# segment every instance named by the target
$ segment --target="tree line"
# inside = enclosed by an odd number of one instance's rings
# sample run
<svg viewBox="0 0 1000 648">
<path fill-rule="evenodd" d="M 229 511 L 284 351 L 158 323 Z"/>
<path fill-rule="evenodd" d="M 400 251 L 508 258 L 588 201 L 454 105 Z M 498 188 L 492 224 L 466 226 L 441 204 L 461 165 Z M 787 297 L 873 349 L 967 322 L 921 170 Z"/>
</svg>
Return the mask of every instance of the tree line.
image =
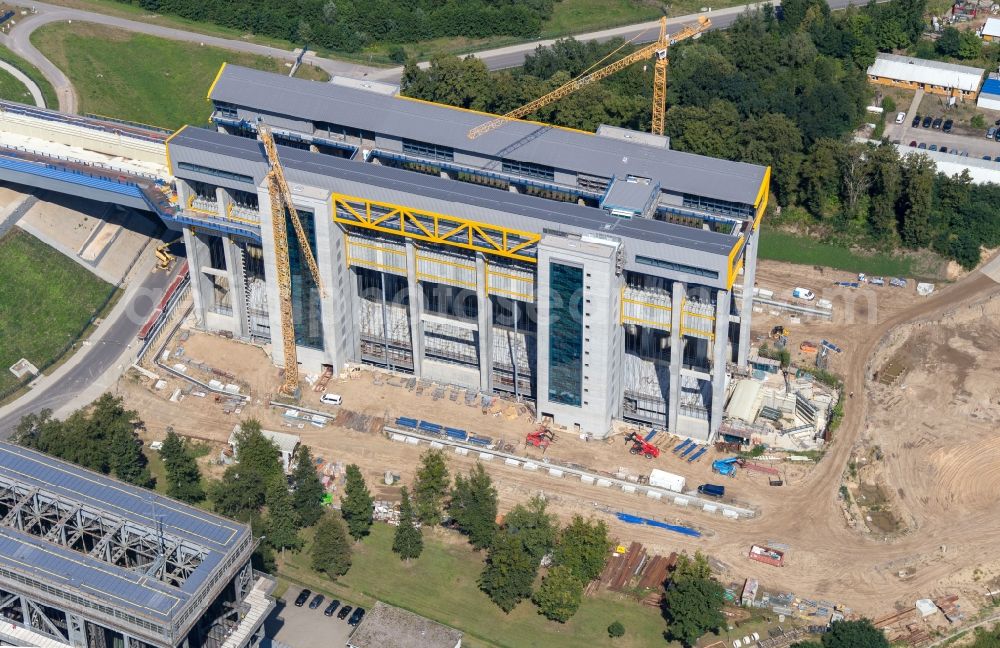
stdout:
<svg viewBox="0 0 1000 648">
<path fill-rule="evenodd" d="M 117 0 L 153 12 L 179 16 L 193 21 L 210 23 L 230 29 L 347 52 L 357 52 L 374 43 L 408 43 L 443 37 L 481 38 L 502 35 L 530 38 L 539 35 L 543 22 L 551 16 L 555 0 L 240 0 Z"/>
<path fill-rule="evenodd" d="M 391 549 L 402 561 L 418 560 L 424 549 L 423 530 L 445 524 L 465 535 L 471 547 L 486 554 L 478 586 L 506 614 L 528 599 L 544 617 L 563 624 L 578 612 L 586 583 L 601 577 L 611 546 L 605 522 L 576 515 L 563 527 L 538 495 L 499 518 L 498 492 L 481 462 L 452 478 L 444 452 L 432 449 L 422 454 L 411 487 L 400 488 L 400 516 Z M 169 427 L 159 454 L 165 466 L 167 495 L 194 505 L 208 499 L 214 512 L 249 523 L 255 535 L 264 539 L 254 556 L 255 567 L 274 571 L 276 552 L 304 550 L 303 529 L 313 528 L 313 540 L 308 549 L 312 570 L 334 580 L 350 571 L 355 544 L 370 534 L 375 502 L 358 465 L 347 465 L 339 514 L 324 504 L 325 493 L 308 446 L 298 447 L 291 474 L 286 476 L 278 447 L 263 434 L 259 420 L 243 420 L 236 434 L 235 461 L 218 480 L 203 479 L 192 443 Z M 125 409 L 121 398 L 106 394 L 61 422 L 47 411 L 22 417 L 13 437 L 13 441 L 146 488 L 154 487 L 137 433 L 145 427 L 135 411 Z M 724 587 L 714 578 L 705 555 L 680 556 L 668 579 L 661 609 L 666 625 L 665 637 L 691 647 L 708 632 L 718 633 L 723 626 Z M 884 637 L 866 621 L 835 624 L 820 644 L 804 642 L 800 648 L 882 648 Z M 617 620 L 607 627 L 611 638 L 625 635 L 625 627 Z"/>
<path fill-rule="evenodd" d="M 885 251 L 928 248 L 969 268 L 979 261 L 979 247 L 1000 245 L 996 188 L 938 175 L 928 157 L 912 156 L 902 160 L 893 147 L 853 143 L 849 134 L 862 123 L 872 92 L 865 73 L 878 52 L 917 46 L 924 27 L 924 0 L 898 0 L 832 13 L 824 0 L 789 0 L 778 13 L 769 7 L 743 15 L 729 27 L 671 47 L 666 125 L 672 149 L 772 166 L 772 206 L 781 207 L 781 217 L 771 214 L 769 221 L 804 229 L 838 243 Z M 521 70 L 490 72 L 475 58 L 438 57 L 426 71 L 408 63 L 402 81 L 402 92 L 409 96 L 488 112 L 505 113 L 569 81 L 624 44 L 620 41 L 597 43 L 563 39 L 528 56 Z M 589 131 L 606 124 L 648 131 L 651 117 L 652 64 L 641 62 L 540 109 L 528 118 Z"/>
</svg>

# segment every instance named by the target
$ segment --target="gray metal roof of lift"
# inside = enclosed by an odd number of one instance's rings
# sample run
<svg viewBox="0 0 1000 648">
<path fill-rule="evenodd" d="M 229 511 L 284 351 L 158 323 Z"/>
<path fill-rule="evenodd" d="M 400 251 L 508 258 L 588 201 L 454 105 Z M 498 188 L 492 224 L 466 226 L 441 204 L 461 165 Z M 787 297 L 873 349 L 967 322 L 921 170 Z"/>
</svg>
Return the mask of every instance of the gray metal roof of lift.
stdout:
<svg viewBox="0 0 1000 648">
<path fill-rule="evenodd" d="M 765 167 L 647 146 L 567 129 L 515 121 L 473 140 L 465 137 L 468 130 L 489 120 L 493 116 L 442 105 L 379 94 L 335 84 L 314 82 L 227 64 L 211 91 L 210 98 L 266 113 L 348 126 L 386 135 L 433 143 L 488 156 L 542 164 L 556 168 L 608 177 L 624 178 L 630 174 L 653 179 L 670 191 L 747 204 L 754 204 L 765 175 Z"/>
<path fill-rule="evenodd" d="M 654 243 L 660 243 L 712 254 L 728 255 L 735 241 L 733 236 L 672 223 L 642 218 L 625 219 L 612 216 L 601 209 L 547 199 L 395 168 L 355 161 L 279 145 L 280 156 L 289 181 L 294 183 L 300 172 L 323 178 L 349 180 L 462 205 L 469 205 L 534 218 L 552 223 L 554 228 L 561 225 L 597 233 L 602 233 Z M 263 148 L 259 141 L 206 129 L 187 127 L 170 141 L 171 160 L 184 158 L 184 149 L 265 164 Z M 261 166 L 258 182 L 262 179 L 265 167 Z M 309 184 L 303 177 L 299 181 Z"/>
<path fill-rule="evenodd" d="M 179 588 L 13 528 L 0 526 L 0 563 L 12 570 L 70 590 L 77 590 L 99 602 L 119 609 L 168 622 L 198 593 L 210 575 L 252 535 L 248 526 L 159 495 L 152 491 L 124 483 L 65 461 L 6 442 L 0 442 L 0 477 L 33 488 L 38 488 L 67 501 L 81 504 L 110 518 L 126 521 L 142 527 L 156 529 L 158 520 L 162 525 L 162 533 L 198 546 L 204 551 L 204 559 Z"/>
</svg>

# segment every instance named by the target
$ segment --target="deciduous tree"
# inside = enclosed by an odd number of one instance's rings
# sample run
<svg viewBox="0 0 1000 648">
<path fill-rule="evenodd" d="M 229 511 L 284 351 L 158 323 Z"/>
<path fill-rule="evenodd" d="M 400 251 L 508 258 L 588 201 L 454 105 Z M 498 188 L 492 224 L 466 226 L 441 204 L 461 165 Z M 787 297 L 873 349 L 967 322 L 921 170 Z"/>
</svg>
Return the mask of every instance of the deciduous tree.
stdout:
<svg viewBox="0 0 1000 648">
<path fill-rule="evenodd" d="M 538 561 L 528 552 L 520 539 L 505 529 L 496 533 L 490 548 L 485 567 L 479 579 L 479 586 L 499 608 L 508 613 L 523 600 L 531 596 L 533 582 L 537 573 Z"/>
<path fill-rule="evenodd" d="M 553 555 L 554 564 L 565 566 L 581 582 L 586 583 L 599 577 L 607 559 L 611 543 L 608 537 L 608 528 L 602 520 L 586 519 L 576 514 L 568 526 L 563 528 L 559 534 Z"/>
<path fill-rule="evenodd" d="M 504 527 L 507 532 L 521 541 L 525 549 L 537 562 L 553 548 L 558 530 L 554 516 L 546 512 L 546 501 L 537 495 L 526 504 L 520 504 L 514 507 L 506 516 L 504 520 Z"/>
<path fill-rule="evenodd" d="M 671 577 L 663 603 L 663 612 L 668 624 L 667 634 L 670 639 L 680 641 L 687 646 L 693 646 L 698 639 L 709 631 L 717 631 L 726 621 L 721 611 L 724 604 L 724 588 L 711 577 L 711 571 L 706 559 L 699 553 L 692 559 L 683 554 L 679 557 L 677 565 Z"/>
<path fill-rule="evenodd" d="M 549 570 L 543 579 L 539 588 L 534 594 L 532 600 L 539 607 L 539 612 L 548 619 L 564 623 L 576 613 L 582 601 L 583 583 L 567 566 L 558 565 Z"/>
<path fill-rule="evenodd" d="M 829 631 L 822 636 L 822 642 L 823 648 L 889 648 L 889 643 L 883 632 L 874 627 L 868 618 L 855 621 L 838 621 L 831 624 Z"/>
</svg>

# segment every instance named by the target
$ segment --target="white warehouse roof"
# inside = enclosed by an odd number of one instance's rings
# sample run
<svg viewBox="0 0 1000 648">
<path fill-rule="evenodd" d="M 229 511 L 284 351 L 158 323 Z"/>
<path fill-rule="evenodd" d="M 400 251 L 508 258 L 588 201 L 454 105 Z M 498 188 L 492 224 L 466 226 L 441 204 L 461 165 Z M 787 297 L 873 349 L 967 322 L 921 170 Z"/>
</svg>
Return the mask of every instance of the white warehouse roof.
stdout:
<svg viewBox="0 0 1000 648">
<path fill-rule="evenodd" d="M 920 154 L 929 157 L 934 163 L 938 172 L 951 176 L 958 175 L 964 171 L 968 171 L 973 184 L 985 184 L 989 183 L 1000 184 L 1000 162 L 973 157 L 960 156 L 952 154 L 913 148 L 899 143 L 897 148 L 901 156 Z"/>
<path fill-rule="evenodd" d="M 1000 37 L 1000 18 L 988 18 L 981 31 L 981 35 L 986 36 L 990 36 L 995 38 Z"/>
<path fill-rule="evenodd" d="M 978 91 L 985 69 L 890 54 L 879 53 L 873 65 L 868 68 L 867 75 L 958 89 L 968 92 Z"/>
</svg>

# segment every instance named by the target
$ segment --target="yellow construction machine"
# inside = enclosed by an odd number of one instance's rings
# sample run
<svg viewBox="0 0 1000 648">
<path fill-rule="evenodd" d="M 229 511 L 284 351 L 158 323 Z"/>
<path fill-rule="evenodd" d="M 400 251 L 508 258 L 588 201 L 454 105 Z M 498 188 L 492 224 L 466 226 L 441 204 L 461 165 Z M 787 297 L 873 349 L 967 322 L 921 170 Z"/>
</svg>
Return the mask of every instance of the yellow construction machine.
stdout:
<svg viewBox="0 0 1000 648">
<path fill-rule="evenodd" d="M 161 270 L 169 270 L 171 265 L 176 257 L 169 252 L 169 248 L 183 239 L 183 234 L 171 240 L 160 245 L 155 249 L 155 254 L 157 261 L 157 268 Z"/>
<path fill-rule="evenodd" d="M 662 135 L 664 131 L 667 68 L 668 63 L 667 54 L 670 46 L 684 40 L 697 37 L 712 26 L 709 18 L 701 15 L 696 24 L 685 27 L 672 35 L 666 34 L 666 17 L 660 20 L 660 34 L 656 41 L 647 45 L 617 61 L 595 71 L 588 70 L 576 78 L 547 94 L 505 114 L 473 128 L 467 132 L 468 139 L 473 139 L 499 128 L 510 121 L 520 119 L 594 82 L 604 78 L 637 62 L 655 58 L 654 73 L 654 89 L 652 111 L 652 133 Z M 599 64 L 630 43 L 625 43 L 602 59 Z"/>
</svg>

